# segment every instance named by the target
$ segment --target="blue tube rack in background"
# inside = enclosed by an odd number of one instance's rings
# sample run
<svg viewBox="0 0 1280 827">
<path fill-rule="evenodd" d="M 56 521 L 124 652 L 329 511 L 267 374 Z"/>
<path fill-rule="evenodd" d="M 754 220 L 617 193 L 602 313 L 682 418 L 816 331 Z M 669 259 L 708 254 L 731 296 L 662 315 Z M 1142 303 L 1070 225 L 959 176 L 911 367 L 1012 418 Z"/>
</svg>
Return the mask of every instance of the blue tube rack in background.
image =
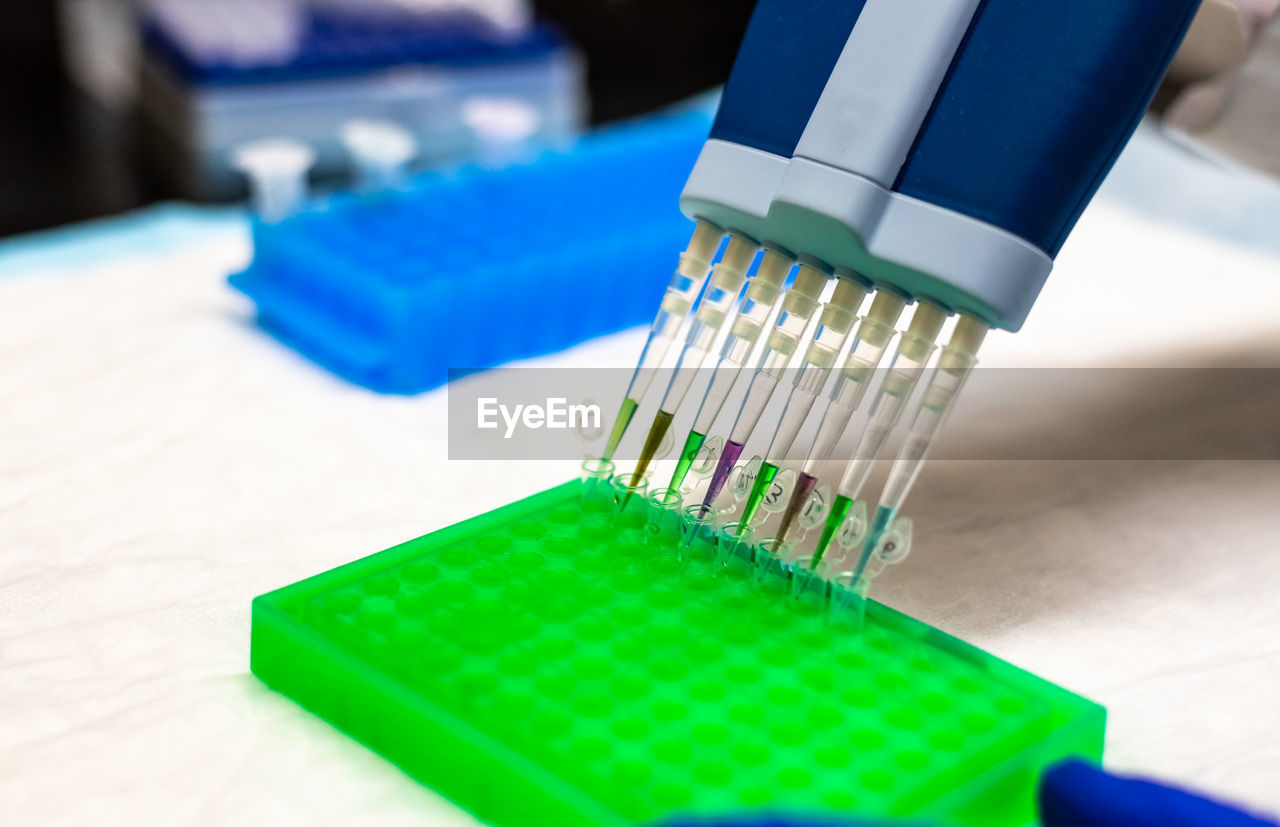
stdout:
<svg viewBox="0 0 1280 827">
<path fill-rule="evenodd" d="M 180 29 L 176 30 L 156 8 L 144 9 L 140 21 L 141 40 L 148 54 L 158 59 L 187 83 L 198 85 L 233 85 L 340 77 L 399 66 L 455 67 L 539 61 L 567 47 L 567 41 L 555 25 L 539 21 L 520 31 L 495 36 L 491 26 L 466 11 L 425 14 L 380 12 L 375 9 L 343 11 L 296 0 L 288 0 L 282 8 L 278 3 L 264 9 L 240 2 L 228 8 L 216 2 L 195 8 L 186 3 L 181 13 L 186 26 L 204 32 L 204 43 Z M 258 27 L 278 25 L 280 18 L 298 21 L 260 54 L 238 54 L 237 36 Z"/>
<path fill-rule="evenodd" d="M 566 151 L 546 151 L 526 163 L 501 169 L 466 168 L 417 176 L 406 189 L 360 195 L 342 194 L 275 224 L 254 221 L 254 258 L 248 269 L 229 280 L 256 303 L 259 325 L 286 344 L 347 380 L 383 393 L 416 393 L 442 385 L 451 374 L 481 370 L 516 359 L 558 351 L 587 339 L 650 321 L 693 225 L 678 210 L 678 194 L 709 130 L 708 115 L 695 111 L 612 128 L 587 136 Z"/>
</svg>

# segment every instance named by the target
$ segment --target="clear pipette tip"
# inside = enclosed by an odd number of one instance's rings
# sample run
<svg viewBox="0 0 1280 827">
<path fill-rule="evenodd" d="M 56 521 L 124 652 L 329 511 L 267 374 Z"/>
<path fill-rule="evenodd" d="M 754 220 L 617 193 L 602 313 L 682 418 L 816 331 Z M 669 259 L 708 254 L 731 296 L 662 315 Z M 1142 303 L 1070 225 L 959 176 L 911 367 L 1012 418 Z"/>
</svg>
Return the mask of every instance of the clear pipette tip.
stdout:
<svg viewBox="0 0 1280 827">
<path fill-rule="evenodd" d="M 908 433 L 890 470 L 855 574 L 860 576 L 868 561 L 892 526 L 943 427 L 976 361 L 976 354 L 989 328 L 986 323 L 967 315 L 961 315 L 948 345 L 944 347 L 930 380 L 923 393 Z"/>
<path fill-rule="evenodd" d="M 613 458 L 653 378 L 653 371 L 661 365 L 679 329 L 690 314 L 711 270 L 711 263 L 723 234 L 720 228 L 699 220 L 664 295 L 658 312 L 650 328 L 650 332 L 633 373 L 606 443 L 603 456 L 606 460 Z"/>
</svg>

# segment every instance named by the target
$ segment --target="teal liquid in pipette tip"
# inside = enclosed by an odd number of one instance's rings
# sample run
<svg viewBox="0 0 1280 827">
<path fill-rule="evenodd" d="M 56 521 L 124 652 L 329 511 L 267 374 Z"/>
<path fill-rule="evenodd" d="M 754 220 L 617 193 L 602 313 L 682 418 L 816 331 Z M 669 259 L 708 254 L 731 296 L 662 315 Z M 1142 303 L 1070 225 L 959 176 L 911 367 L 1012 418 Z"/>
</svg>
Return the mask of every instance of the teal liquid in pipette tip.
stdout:
<svg viewBox="0 0 1280 827">
<path fill-rule="evenodd" d="M 897 510 L 883 505 L 877 507 L 863 550 L 854 573 L 856 581 L 861 575 L 863 571 L 896 517 Z"/>
</svg>

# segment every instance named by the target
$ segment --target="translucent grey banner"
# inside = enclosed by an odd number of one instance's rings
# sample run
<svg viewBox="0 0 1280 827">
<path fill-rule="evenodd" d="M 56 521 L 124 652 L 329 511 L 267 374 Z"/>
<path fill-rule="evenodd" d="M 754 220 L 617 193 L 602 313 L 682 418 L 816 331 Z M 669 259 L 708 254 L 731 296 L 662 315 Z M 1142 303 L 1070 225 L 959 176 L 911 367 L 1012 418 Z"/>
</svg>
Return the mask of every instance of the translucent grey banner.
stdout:
<svg viewBox="0 0 1280 827">
<path fill-rule="evenodd" d="M 1280 458 L 1280 368 L 1023 369 L 975 368 L 931 457 L 954 460 L 1272 460 Z M 607 431 L 613 426 L 632 372 L 628 369 L 581 369 L 500 368 L 481 372 L 455 370 L 448 388 L 448 450 L 450 459 L 517 460 L 576 459 L 601 452 Z M 640 380 L 649 387 L 614 458 L 623 462 L 637 459 L 673 373 L 664 369 Z M 713 372 L 695 371 L 683 400 L 667 399 L 676 416 L 659 449 L 657 459 L 674 459 L 692 425 Z M 781 375 L 743 456 L 766 453 L 785 404 L 805 405 L 809 398 L 792 390 L 798 371 Z M 828 375 L 790 452 L 776 445 L 774 459 L 805 459 L 826 405 L 832 377 Z M 728 438 L 754 372 L 743 370 L 706 436 Z M 847 458 L 875 403 L 883 369 L 848 422 L 833 458 Z M 891 459 L 919 404 L 926 371 L 881 457 Z"/>
</svg>

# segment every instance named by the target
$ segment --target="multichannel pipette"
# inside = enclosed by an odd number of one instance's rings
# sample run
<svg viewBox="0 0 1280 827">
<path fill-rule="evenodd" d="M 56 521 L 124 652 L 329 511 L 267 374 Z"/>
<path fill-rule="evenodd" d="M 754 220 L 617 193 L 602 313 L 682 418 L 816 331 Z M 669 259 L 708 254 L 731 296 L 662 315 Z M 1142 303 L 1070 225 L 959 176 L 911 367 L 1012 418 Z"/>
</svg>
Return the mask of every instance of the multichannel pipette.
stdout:
<svg viewBox="0 0 1280 827">
<path fill-rule="evenodd" d="M 814 457 L 825 460 L 835 445 L 846 424 L 859 406 L 894 333 L 894 328 L 906 302 L 900 295 L 888 290 L 881 290 L 874 298 L 867 314 L 858 324 L 854 341 L 834 383 L 813 447 L 807 455 L 811 459 L 801 468 L 801 477 L 811 492 L 813 485 L 808 479 L 816 480 L 816 471 L 811 462 Z M 772 444 L 764 458 L 739 520 L 740 527 L 749 524 L 769 490 L 784 460 L 795 457 L 799 435 L 798 428 L 784 444 L 775 436 L 774 442 L 783 447 L 776 451 Z"/>
<path fill-rule="evenodd" d="M 675 336 L 691 312 L 711 269 L 711 261 L 724 234 L 718 227 L 704 220 L 699 219 L 685 252 L 681 254 L 677 268 L 667 288 L 628 386 L 606 443 L 602 458 L 608 460 L 612 458 L 653 378 L 654 372 L 662 363 Z"/>
<path fill-rule="evenodd" d="M 805 263 L 799 269 L 796 280 L 784 301 L 781 313 L 768 338 L 733 424 L 729 438 L 724 445 L 702 505 L 708 509 L 718 496 L 742 452 L 749 436 L 754 430 L 783 374 L 799 346 L 819 303 L 819 298 L 828 281 L 827 275 Z M 858 302 L 865 294 L 865 288 L 857 284 Z M 815 358 L 822 358 L 821 353 L 814 353 Z M 823 332 L 820 324 L 817 332 Z"/>
<path fill-rule="evenodd" d="M 689 217 L 736 233 L 803 261 L 788 299 L 817 301 L 828 272 L 859 273 L 880 291 L 921 303 L 873 402 L 820 545 L 825 548 L 898 420 L 929 356 L 942 316 L 958 312 L 957 335 L 970 335 L 975 324 L 1018 331 L 1044 283 L 1063 242 L 1138 122 L 1197 5 L 1196 0 L 1076 0 L 1068 5 L 1017 0 L 830 0 L 798 5 L 789 0 L 758 0 L 711 132 L 680 198 Z M 796 509 L 858 409 L 894 328 L 892 308 L 885 308 L 882 331 L 864 321 L 829 399 L 793 496 Z M 809 316 L 783 304 L 709 486 L 707 504 L 714 502 L 804 335 Z M 959 386 L 929 384 L 929 405 L 918 414 L 867 543 L 875 544 L 893 519 Z M 730 373 L 717 370 L 678 462 L 674 481 L 678 486 L 734 383 Z M 702 282 L 690 279 L 655 324 L 640 369 L 657 366 Z M 819 391 L 805 384 L 789 405 L 762 467 L 764 476 L 777 473 L 777 458 L 791 454 L 799 426 Z M 633 379 L 606 454 L 611 456 L 649 380 Z M 938 383 L 962 377 L 960 350 L 946 352 Z M 720 368 L 741 367 L 748 357 L 736 351 L 721 357 Z"/>
<path fill-rule="evenodd" d="M 642 476 L 662 442 L 699 369 L 705 360 L 717 335 L 731 315 L 730 308 L 737 299 L 744 278 L 741 271 L 727 271 L 726 262 L 738 256 L 731 249 L 714 269 L 707 292 L 699 303 L 682 352 L 646 438 L 634 474 Z M 718 372 L 727 361 L 740 364 L 737 354 L 750 353 L 782 293 L 782 287 L 795 262 L 776 251 L 766 250 L 740 304 L 723 347 Z M 754 253 L 754 246 L 731 235 L 730 246 L 740 245 Z"/>
<path fill-rule="evenodd" d="M 847 511 L 849 502 L 856 500 L 880 452 L 900 418 L 918 383 L 935 348 L 934 344 L 947 317 L 946 311 L 931 303 L 922 301 L 917 306 L 907 330 L 902 334 L 895 354 L 881 381 L 864 427 L 859 435 L 851 458 L 842 477 L 831 514 Z M 808 496 L 798 485 L 785 512 L 779 536 L 786 537 L 792 520 Z M 830 533 L 825 529 L 814 556 L 815 565 L 820 561 L 830 540 Z"/>
<path fill-rule="evenodd" d="M 853 573 L 854 584 L 861 576 L 869 559 L 891 526 L 917 477 L 945 421 L 976 362 L 976 354 L 989 328 L 985 323 L 967 315 L 961 315 L 948 345 L 944 348 L 929 383 L 926 387 L 906 438 L 892 466 L 869 529 L 863 549 Z"/>
</svg>

